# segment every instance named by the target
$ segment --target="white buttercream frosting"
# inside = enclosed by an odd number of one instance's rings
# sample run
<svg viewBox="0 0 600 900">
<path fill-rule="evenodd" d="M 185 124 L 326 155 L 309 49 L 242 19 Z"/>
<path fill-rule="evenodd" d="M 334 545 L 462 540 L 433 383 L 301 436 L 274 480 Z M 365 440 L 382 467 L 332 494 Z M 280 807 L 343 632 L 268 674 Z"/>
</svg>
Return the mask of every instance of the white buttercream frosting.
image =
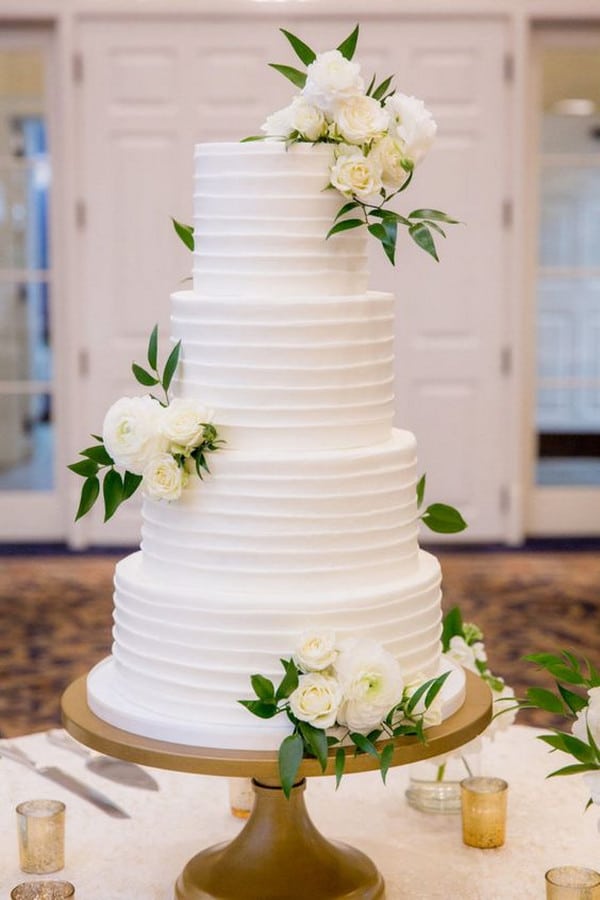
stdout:
<svg viewBox="0 0 600 900">
<path fill-rule="evenodd" d="M 207 459 L 211 472 L 201 481 L 192 475 L 178 502 L 144 500 L 141 550 L 118 563 L 115 580 L 114 648 L 111 660 L 90 674 L 88 700 L 97 713 L 120 727 L 167 740 L 252 749 L 276 748 L 287 726 L 254 720 L 237 700 L 251 697 L 250 676 L 257 672 L 277 680 L 282 674 L 280 659 L 291 655 L 300 634 L 308 627 L 331 629 L 340 637 L 371 637 L 396 656 L 406 677 L 438 674 L 440 662 L 441 601 L 439 564 L 418 548 L 416 441 L 410 432 L 393 430 L 393 296 L 367 290 L 365 229 L 324 239 L 342 199 L 326 188 L 331 148 L 327 145 L 286 147 L 268 143 L 199 145 L 196 149 L 194 289 L 171 295 L 171 339 L 182 341 L 181 363 L 173 387 L 176 396 L 195 398 L 211 409 L 227 447 Z M 452 710 L 460 700 L 460 683 L 452 698 Z"/>
</svg>

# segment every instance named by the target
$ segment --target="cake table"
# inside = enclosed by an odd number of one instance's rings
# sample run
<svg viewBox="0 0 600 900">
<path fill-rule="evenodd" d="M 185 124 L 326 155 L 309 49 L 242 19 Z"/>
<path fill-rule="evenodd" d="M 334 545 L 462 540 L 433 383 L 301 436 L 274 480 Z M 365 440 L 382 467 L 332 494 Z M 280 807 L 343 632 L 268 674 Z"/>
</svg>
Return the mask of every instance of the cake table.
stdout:
<svg viewBox="0 0 600 900">
<path fill-rule="evenodd" d="M 256 794 L 253 812 L 241 833 L 231 842 L 210 847 L 192 858 L 179 876 L 174 891 L 175 900 L 304 900 L 375 900 L 384 896 L 384 884 L 381 874 L 366 855 L 347 845 L 328 841 L 318 831 L 309 818 L 303 798 L 307 777 L 323 775 L 316 759 L 304 759 L 289 801 L 284 796 L 279 783 L 277 754 L 273 752 L 222 750 L 161 742 L 126 732 L 104 722 L 92 713 L 87 704 L 86 679 L 85 675 L 71 684 L 63 695 L 61 703 L 64 727 L 80 742 L 100 752 L 144 765 L 183 772 L 234 777 L 252 777 Z M 466 698 L 462 707 L 439 726 L 428 729 L 426 745 L 411 737 L 397 738 L 392 765 L 403 765 L 451 751 L 477 736 L 490 721 L 492 705 L 490 689 L 478 676 L 466 671 Z M 378 763 L 367 754 L 355 756 L 348 754 L 346 764 L 347 773 L 376 769 Z M 331 757 L 326 774 L 332 774 L 333 761 Z"/>
</svg>

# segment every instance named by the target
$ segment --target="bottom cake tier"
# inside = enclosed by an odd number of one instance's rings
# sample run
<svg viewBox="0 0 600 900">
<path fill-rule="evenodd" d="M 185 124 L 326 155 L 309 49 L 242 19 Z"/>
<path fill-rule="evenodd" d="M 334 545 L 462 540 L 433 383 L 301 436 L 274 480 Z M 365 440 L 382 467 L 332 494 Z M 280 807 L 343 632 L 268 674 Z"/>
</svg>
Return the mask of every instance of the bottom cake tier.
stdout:
<svg viewBox="0 0 600 900">
<path fill-rule="evenodd" d="M 88 677 L 88 702 L 93 712 L 114 726 L 151 738 L 197 746 L 255 750 L 275 750 L 291 726 L 283 716 L 267 721 L 259 721 L 237 702 L 252 697 L 250 678 L 256 672 L 278 681 L 282 677 L 281 658 L 289 658 L 301 635 L 307 628 L 332 629 L 339 639 L 369 637 L 382 645 L 398 659 L 405 678 L 436 676 L 441 670 L 441 600 L 439 564 L 434 556 L 420 550 L 416 571 L 395 584 L 377 585 L 368 590 L 338 592 L 319 597 L 309 594 L 292 604 L 286 598 L 237 594 L 203 597 L 201 586 L 175 586 L 168 576 L 161 578 L 144 573 L 142 552 L 134 553 L 116 565 L 113 655 L 94 668 Z M 464 682 L 458 670 L 447 681 L 443 695 L 443 715 L 451 715 L 463 701 Z"/>
</svg>

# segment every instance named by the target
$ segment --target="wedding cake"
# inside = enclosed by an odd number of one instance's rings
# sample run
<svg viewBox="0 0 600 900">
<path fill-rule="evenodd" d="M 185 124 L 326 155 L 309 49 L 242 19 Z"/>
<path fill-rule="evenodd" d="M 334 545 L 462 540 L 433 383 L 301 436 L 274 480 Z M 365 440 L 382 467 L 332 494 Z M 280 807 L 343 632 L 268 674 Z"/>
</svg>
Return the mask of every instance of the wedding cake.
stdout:
<svg viewBox="0 0 600 900">
<path fill-rule="evenodd" d="M 210 475 L 193 479 L 175 502 L 144 499 L 141 549 L 120 562 L 115 571 L 114 651 L 88 677 L 89 707 L 106 721 L 131 732 L 169 741 L 224 748 L 275 749 L 290 729 L 288 721 L 258 721 L 237 701 L 249 696 L 250 677 L 257 672 L 275 678 L 281 674 L 280 657 L 290 655 L 297 639 L 309 625 L 334 630 L 339 637 L 372 637 L 399 661 L 405 679 L 433 677 L 441 670 L 441 599 L 439 562 L 418 547 L 416 442 L 411 433 L 393 428 L 393 295 L 368 290 L 367 235 L 364 227 L 324 239 L 340 205 L 339 193 L 326 189 L 332 149 L 328 143 L 285 145 L 278 141 L 197 145 L 195 153 L 193 288 L 171 296 L 171 338 L 182 341 L 181 360 L 173 386 L 175 396 L 198 398 L 212 411 L 226 445 L 209 459 Z M 463 702 L 463 681 L 455 672 L 444 687 L 444 716 Z"/>
</svg>

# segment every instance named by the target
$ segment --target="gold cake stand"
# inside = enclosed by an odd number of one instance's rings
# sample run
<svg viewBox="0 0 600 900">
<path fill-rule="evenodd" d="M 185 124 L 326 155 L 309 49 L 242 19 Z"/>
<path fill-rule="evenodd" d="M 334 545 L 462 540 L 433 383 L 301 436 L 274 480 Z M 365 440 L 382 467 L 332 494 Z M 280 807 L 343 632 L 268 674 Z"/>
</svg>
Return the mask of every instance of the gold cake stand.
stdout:
<svg viewBox="0 0 600 900">
<path fill-rule="evenodd" d="M 174 891 L 174 900 L 352 900 L 376 900 L 385 896 L 383 878 L 371 860 L 363 853 L 347 845 L 325 839 L 310 820 L 304 801 L 306 777 L 323 775 L 317 760 L 309 759 L 303 761 L 289 800 L 284 797 L 279 780 L 276 752 L 231 750 L 195 747 L 145 738 L 113 727 L 93 714 L 87 704 L 86 679 L 85 675 L 69 685 L 62 698 L 63 725 L 78 741 L 102 753 L 148 766 L 183 772 L 234 777 L 252 777 L 256 796 L 253 811 L 244 828 L 234 840 L 204 849 L 189 861 L 177 880 Z M 492 702 L 490 688 L 477 676 L 466 670 L 466 699 L 461 708 L 439 726 L 428 729 L 426 745 L 413 737 L 398 737 L 391 765 L 404 765 L 451 751 L 473 739 L 486 727 L 491 718 Z M 367 754 L 357 756 L 347 753 L 346 772 L 358 772 L 378 768 L 378 762 Z M 334 761 L 332 753 L 325 775 L 334 773 Z"/>
</svg>

